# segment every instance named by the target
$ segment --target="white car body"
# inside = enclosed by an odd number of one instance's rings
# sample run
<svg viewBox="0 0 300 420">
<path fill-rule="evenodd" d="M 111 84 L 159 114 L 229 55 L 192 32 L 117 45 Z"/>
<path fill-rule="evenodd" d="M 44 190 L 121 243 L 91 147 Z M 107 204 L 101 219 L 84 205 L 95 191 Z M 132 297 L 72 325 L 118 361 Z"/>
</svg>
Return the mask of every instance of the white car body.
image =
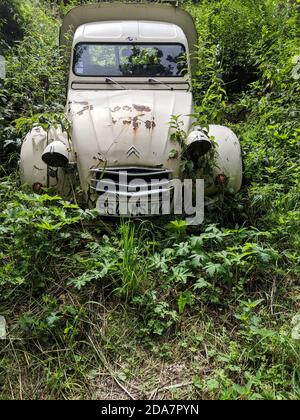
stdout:
<svg viewBox="0 0 300 420">
<path fill-rule="evenodd" d="M 72 130 L 70 139 L 58 129 L 53 128 L 47 133 L 40 128 L 35 128 L 27 135 L 21 151 L 21 172 L 23 181 L 33 186 L 55 186 L 60 194 L 67 195 L 75 175 L 58 165 L 48 166 L 42 158 L 46 151 L 51 154 L 59 143 L 49 146 L 53 141 L 64 143 L 68 162 L 75 168 L 79 176 L 81 187 L 85 194 L 90 208 L 95 205 L 97 198 L 97 182 L 103 174 L 127 170 L 132 173 L 152 175 L 158 172 L 167 174 L 170 179 L 180 177 L 180 158 L 171 157 L 171 152 L 177 149 L 180 157 L 180 145 L 171 140 L 170 119 L 175 115 L 181 115 L 182 130 L 193 137 L 193 133 L 202 129 L 193 126 L 194 118 L 190 115 L 194 114 L 193 97 L 190 90 L 191 80 L 191 69 L 194 64 L 189 58 L 196 41 L 196 32 L 191 16 L 174 6 L 153 4 L 100 4 L 84 6 L 73 9 L 65 19 L 61 35 L 61 43 L 68 43 L 66 33 L 72 27 L 72 53 L 69 80 L 66 113 L 71 123 Z M 183 45 L 187 55 L 188 71 L 185 75 L 156 77 L 151 83 L 149 77 L 117 76 L 111 78 L 106 76 L 84 76 L 75 72 L 74 62 L 75 50 L 78 45 L 102 45 L 108 43 L 116 45 L 128 44 Z M 239 141 L 231 130 L 223 126 L 210 125 L 208 135 L 213 137 L 217 148 L 216 162 L 211 179 L 207 181 L 206 195 L 214 195 L 219 191 L 213 179 L 222 173 L 228 180 L 228 185 L 235 191 L 240 190 L 242 179 L 242 165 Z M 81 63 L 79 59 L 78 67 L 81 72 Z"/>
</svg>

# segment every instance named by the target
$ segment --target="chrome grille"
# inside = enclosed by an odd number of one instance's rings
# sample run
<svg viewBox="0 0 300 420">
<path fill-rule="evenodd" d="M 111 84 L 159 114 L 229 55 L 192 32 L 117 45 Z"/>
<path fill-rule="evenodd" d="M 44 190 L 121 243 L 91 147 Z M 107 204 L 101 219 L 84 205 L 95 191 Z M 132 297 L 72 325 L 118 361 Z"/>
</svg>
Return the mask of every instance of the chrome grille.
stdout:
<svg viewBox="0 0 300 420">
<path fill-rule="evenodd" d="M 117 194 L 121 196 L 130 196 L 139 194 L 140 196 L 147 195 L 154 193 L 169 191 L 169 185 L 173 171 L 165 169 L 142 167 L 109 167 L 104 169 L 95 169 L 91 171 L 92 175 L 91 180 L 91 188 L 97 192 L 98 194 L 107 193 Z"/>
</svg>

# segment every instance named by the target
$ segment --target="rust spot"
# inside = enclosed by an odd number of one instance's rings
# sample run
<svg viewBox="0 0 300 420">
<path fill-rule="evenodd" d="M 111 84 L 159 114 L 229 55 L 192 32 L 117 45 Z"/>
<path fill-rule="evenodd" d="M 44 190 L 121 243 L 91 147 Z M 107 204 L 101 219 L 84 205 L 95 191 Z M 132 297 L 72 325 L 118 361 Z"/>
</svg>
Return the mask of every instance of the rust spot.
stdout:
<svg viewBox="0 0 300 420">
<path fill-rule="evenodd" d="M 130 125 L 131 124 L 131 120 L 123 120 L 123 124 L 126 125 Z"/>
<path fill-rule="evenodd" d="M 116 112 L 122 109 L 120 108 L 122 107 L 117 106 L 114 108 L 109 110 L 112 112 Z"/>
<path fill-rule="evenodd" d="M 113 117 L 112 119 L 112 123 L 115 124 L 117 123 L 117 119 L 116 121 Z"/>
<path fill-rule="evenodd" d="M 45 187 L 40 183 L 34 183 L 32 187 L 33 191 L 37 194 L 41 194 L 42 193 L 42 189 Z"/>
<path fill-rule="evenodd" d="M 156 123 L 152 120 L 153 121 L 147 120 L 145 123 L 146 129 L 149 129 L 150 130 L 155 128 L 156 127 Z"/>
<path fill-rule="evenodd" d="M 224 174 L 220 174 L 216 177 L 215 181 L 217 185 L 222 186 L 226 185 L 226 184 L 228 180 L 227 176 Z"/>
<path fill-rule="evenodd" d="M 132 113 L 132 107 L 131 107 L 127 105 L 125 105 L 125 107 L 124 105 L 122 109 L 126 111 L 131 111 Z"/>
<path fill-rule="evenodd" d="M 132 120 L 133 125 L 133 129 L 136 130 L 140 127 L 139 126 L 138 118 L 136 115 Z"/>
<path fill-rule="evenodd" d="M 138 111 L 139 112 L 151 112 L 151 108 L 143 105 L 137 105 L 133 104 L 134 109 Z"/>
</svg>

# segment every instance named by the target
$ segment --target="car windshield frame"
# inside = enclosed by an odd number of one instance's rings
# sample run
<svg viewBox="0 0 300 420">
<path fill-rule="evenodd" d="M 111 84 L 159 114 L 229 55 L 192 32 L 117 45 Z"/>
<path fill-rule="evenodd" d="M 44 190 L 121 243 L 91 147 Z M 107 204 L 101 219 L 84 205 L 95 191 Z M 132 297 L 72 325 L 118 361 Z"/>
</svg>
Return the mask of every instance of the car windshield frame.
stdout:
<svg viewBox="0 0 300 420">
<path fill-rule="evenodd" d="M 117 79 L 124 78 L 159 78 L 170 78 L 174 79 L 183 78 L 188 74 L 189 70 L 189 62 L 187 57 L 186 48 L 182 43 L 178 42 L 113 42 L 80 42 L 75 45 L 73 55 L 73 60 L 72 69 L 73 73 L 76 77 L 85 78 L 112 78 Z M 168 74 L 158 75 L 157 73 L 147 74 L 127 74 L 129 75 L 124 74 L 120 75 L 108 73 L 104 75 L 98 74 L 81 74 L 76 71 L 77 59 L 77 55 L 78 47 L 83 46 L 81 45 L 88 46 L 92 45 L 99 46 L 125 46 L 129 47 L 136 46 L 150 46 L 155 48 L 157 46 L 161 46 L 165 47 L 170 46 L 176 46 L 181 48 L 182 50 L 181 54 L 185 57 L 185 63 L 179 71 L 183 74 Z"/>
</svg>

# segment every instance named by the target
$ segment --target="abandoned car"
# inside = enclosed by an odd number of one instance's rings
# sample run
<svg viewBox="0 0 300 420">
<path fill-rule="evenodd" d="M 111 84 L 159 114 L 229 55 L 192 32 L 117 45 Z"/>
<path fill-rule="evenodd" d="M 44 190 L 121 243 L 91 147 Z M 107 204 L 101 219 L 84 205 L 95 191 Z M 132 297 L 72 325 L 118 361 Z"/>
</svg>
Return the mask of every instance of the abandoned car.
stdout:
<svg viewBox="0 0 300 420">
<path fill-rule="evenodd" d="M 100 4 L 80 6 L 72 10 L 65 16 L 60 35 L 60 43 L 71 49 L 71 61 L 65 114 L 70 122 L 71 131 L 65 134 L 60 127 L 51 127 L 47 132 L 36 126 L 27 136 L 22 146 L 20 164 L 22 180 L 36 191 L 44 187 L 53 187 L 64 197 L 69 197 L 76 181 L 85 195 L 87 207 L 96 208 L 103 214 L 115 216 L 121 215 L 120 204 L 134 198 L 134 206 L 126 208 L 125 213 L 139 215 L 149 215 L 149 201 L 155 204 L 150 213 L 161 214 L 162 193 L 169 193 L 172 202 L 172 180 L 181 178 L 182 149 L 194 164 L 195 177 L 198 170 L 201 174 L 202 159 L 214 149 L 214 157 L 210 174 L 204 175 L 205 200 L 209 203 L 219 194 L 219 182 L 234 191 L 240 190 L 242 179 L 242 165 L 240 144 L 234 133 L 228 128 L 218 125 L 212 125 L 206 130 L 196 124 L 191 83 L 197 34 L 192 17 L 186 12 L 171 4 L 145 4 L 104 3 Z M 186 133 L 183 139 L 184 147 L 180 141 L 174 141 L 174 121 L 177 121 L 180 133 Z"/>
</svg>

